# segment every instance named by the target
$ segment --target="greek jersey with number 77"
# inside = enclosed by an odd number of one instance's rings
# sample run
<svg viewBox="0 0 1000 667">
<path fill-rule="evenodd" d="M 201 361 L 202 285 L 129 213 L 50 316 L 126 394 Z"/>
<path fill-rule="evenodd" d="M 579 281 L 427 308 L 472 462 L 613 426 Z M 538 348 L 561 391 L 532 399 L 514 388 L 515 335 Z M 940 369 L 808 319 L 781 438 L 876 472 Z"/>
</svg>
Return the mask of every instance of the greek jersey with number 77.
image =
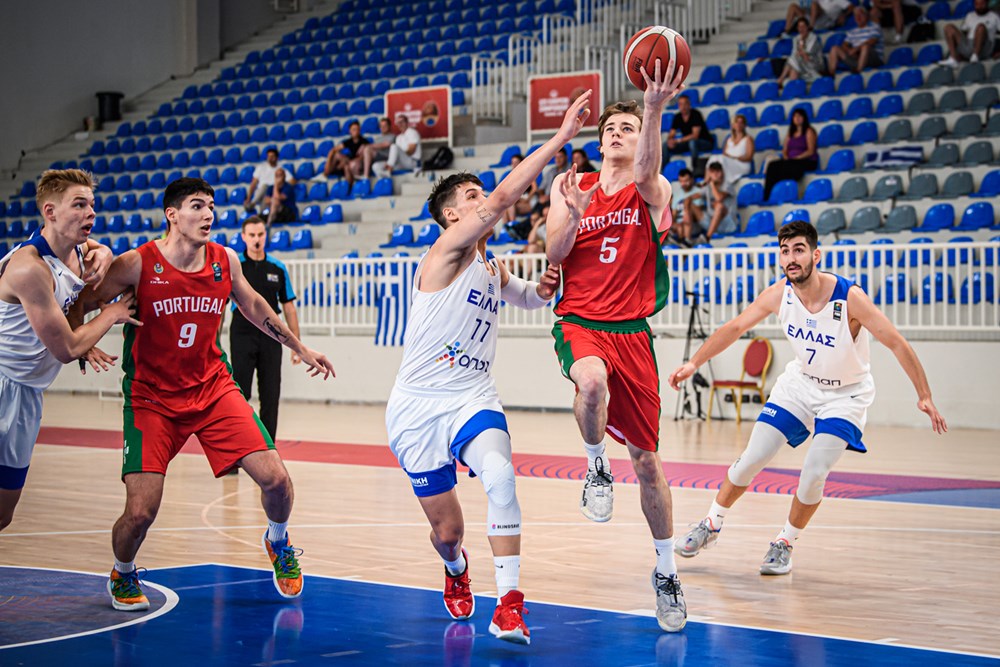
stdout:
<svg viewBox="0 0 1000 667">
<path fill-rule="evenodd" d="M 794 350 L 796 358 L 788 364 L 787 369 L 800 371 L 804 377 L 820 387 L 836 388 L 855 384 L 870 377 L 869 333 L 862 327 L 856 339 L 851 336 L 848 307 L 848 292 L 855 283 L 841 276 L 836 276 L 837 282 L 829 302 L 817 313 L 811 313 L 800 300 L 791 285 L 786 282 L 778 316 L 782 330 Z"/>
<path fill-rule="evenodd" d="M 419 289 L 422 260 L 416 271 L 412 293 L 412 304 L 406 329 L 403 357 L 395 385 L 405 389 L 450 395 L 483 390 L 493 386 L 491 371 L 496 352 L 498 315 L 501 298 L 500 272 L 495 258 L 485 259 L 477 253 L 473 261 L 445 288 L 435 292 L 424 292 Z"/>
<path fill-rule="evenodd" d="M 124 373 L 123 390 L 127 405 L 138 403 L 165 413 L 190 411 L 200 406 L 208 406 L 224 392 L 238 389 L 231 375 L 231 369 L 219 344 L 218 333 L 226 304 L 232 290 L 229 258 L 224 247 L 211 242 L 206 245 L 205 267 L 196 272 L 183 272 L 170 265 L 153 240 L 136 249 L 142 260 L 140 278 L 135 290 L 137 309 L 136 319 L 144 324 L 140 327 L 125 324 L 122 368 Z"/>
</svg>

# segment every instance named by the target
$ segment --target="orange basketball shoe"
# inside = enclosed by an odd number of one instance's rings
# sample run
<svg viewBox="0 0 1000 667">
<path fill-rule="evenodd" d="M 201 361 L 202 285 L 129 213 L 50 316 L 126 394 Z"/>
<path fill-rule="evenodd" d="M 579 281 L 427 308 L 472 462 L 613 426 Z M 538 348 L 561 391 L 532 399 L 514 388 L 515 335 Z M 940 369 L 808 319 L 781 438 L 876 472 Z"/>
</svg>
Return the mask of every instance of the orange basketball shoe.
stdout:
<svg viewBox="0 0 1000 667">
<path fill-rule="evenodd" d="M 503 640 L 521 644 L 530 644 L 530 632 L 523 618 L 523 614 L 528 612 L 524 607 L 524 597 L 522 593 L 516 590 L 511 590 L 500 599 L 500 604 L 496 607 L 492 621 L 489 627 L 490 632 L 496 637 Z"/>
<path fill-rule="evenodd" d="M 473 615 L 475 607 L 475 599 L 471 591 L 469 575 L 469 559 L 467 553 L 463 547 L 462 552 L 466 562 L 465 570 L 458 575 L 452 576 L 445 567 L 446 580 L 443 596 L 445 607 L 451 617 L 456 620 L 465 620 Z"/>
<path fill-rule="evenodd" d="M 304 583 L 297 556 L 302 554 L 302 550 L 292 547 L 287 533 L 284 540 L 274 542 L 268 541 L 266 531 L 262 538 L 262 544 L 270 560 L 274 570 L 273 580 L 275 587 L 281 596 L 285 598 L 296 598 L 301 594 Z"/>
<path fill-rule="evenodd" d="M 137 569 L 127 573 L 120 573 L 113 568 L 107 585 L 107 589 L 112 600 L 112 605 L 114 609 L 122 611 L 143 611 L 148 610 L 150 605 L 147 597 L 143 594 L 139 584 L 139 574 Z"/>
</svg>

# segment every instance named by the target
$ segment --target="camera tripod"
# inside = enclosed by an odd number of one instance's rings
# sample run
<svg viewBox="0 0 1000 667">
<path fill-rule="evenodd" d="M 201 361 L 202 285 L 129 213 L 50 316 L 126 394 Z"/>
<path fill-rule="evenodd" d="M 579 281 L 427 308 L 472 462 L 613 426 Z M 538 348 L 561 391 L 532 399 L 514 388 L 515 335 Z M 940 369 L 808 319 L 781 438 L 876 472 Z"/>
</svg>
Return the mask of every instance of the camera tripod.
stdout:
<svg viewBox="0 0 1000 667">
<path fill-rule="evenodd" d="M 701 390 L 710 388 L 710 379 L 715 378 L 710 361 L 706 364 L 709 377 L 708 381 L 698 370 L 690 379 L 690 383 L 684 382 L 679 393 L 675 410 L 675 421 L 685 418 L 705 420 L 706 416 L 702 408 Z M 691 306 L 683 358 L 683 363 L 687 363 L 691 357 L 692 340 L 704 341 L 708 336 L 702 321 L 701 314 L 700 293 L 696 291 L 685 292 L 691 299 Z"/>
</svg>

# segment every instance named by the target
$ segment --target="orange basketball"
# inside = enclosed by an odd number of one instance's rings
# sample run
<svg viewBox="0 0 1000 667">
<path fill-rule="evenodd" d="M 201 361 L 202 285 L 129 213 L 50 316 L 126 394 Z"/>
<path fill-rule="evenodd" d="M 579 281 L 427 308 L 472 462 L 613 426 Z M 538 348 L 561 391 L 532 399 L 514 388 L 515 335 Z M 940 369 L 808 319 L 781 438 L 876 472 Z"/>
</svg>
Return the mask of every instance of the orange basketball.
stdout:
<svg viewBox="0 0 1000 667">
<path fill-rule="evenodd" d="M 641 90 L 645 90 L 646 84 L 639 67 L 645 67 L 647 73 L 650 77 L 654 76 L 656 59 L 660 60 L 661 76 L 665 76 L 667 67 L 670 60 L 676 61 L 675 73 L 683 66 L 683 76 L 685 80 L 691 68 L 691 53 L 689 45 L 681 35 L 672 29 L 661 26 L 651 26 L 638 31 L 629 41 L 625 48 L 623 62 L 626 74 L 632 84 Z"/>
</svg>

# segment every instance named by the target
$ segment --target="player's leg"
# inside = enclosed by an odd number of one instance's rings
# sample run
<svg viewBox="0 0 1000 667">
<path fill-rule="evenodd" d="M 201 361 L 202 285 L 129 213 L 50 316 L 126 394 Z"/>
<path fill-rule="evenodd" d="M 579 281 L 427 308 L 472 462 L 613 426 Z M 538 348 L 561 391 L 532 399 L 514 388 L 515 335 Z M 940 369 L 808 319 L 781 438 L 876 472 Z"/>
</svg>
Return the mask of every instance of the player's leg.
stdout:
<svg viewBox="0 0 1000 667">
<path fill-rule="evenodd" d="M 272 441 L 276 440 L 276 434 L 281 386 L 281 366 L 284 347 L 280 343 L 263 335 L 258 337 L 259 346 L 257 363 L 258 373 L 258 395 L 260 399 L 260 407 L 259 416 L 270 436 Z"/>
<path fill-rule="evenodd" d="M 42 391 L 19 384 L 0 375 L 0 532 L 10 524 L 24 486 L 34 446 L 38 436 L 42 412 Z"/>
<path fill-rule="evenodd" d="M 443 598 L 446 609 L 451 617 L 457 620 L 467 619 L 474 613 L 475 601 L 470 586 L 468 554 L 462 547 L 464 536 L 464 518 L 454 486 L 456 480 L 454 463 L 429 473 L 407 473 L 412 480 L 428 479 L 428 486 L 414 486 L 414 491 L 431 527 L 430 542 L 445 564 L 445 583 Z M 421 495 L 433 490 L 430 495 Z M 443 492 L 437 490 L 447 487 Z"/>
<path fill-rule="evenodd" d="M 497 587 L 497 601 L 489 631 L 498 638 L 517 643 L 530 644 L 530 632 L 523 618 L 524 596 L 519 590 L 519 579 L 521 536 L 521 512 L 516 493 L 510 438 L 506 430 L 491 428 L 480 433 L 461 450 L 461 458 L 480 479 L 488 499 L 487 520 L 487 533 L 494 556 L 495 579 Z"/>
<path fill-rule="evenodd" d="M 124 475 L 123 480 L 126 487 L 126 500 L 125 509 L 112 528 L 112 543 L 115 563 L 107 585 L 114 609 L 125 611 L 141 611 L 149 608 L 149 602 L 139 586 L 138 572 L 135 565 L 135 558 L 149 528 L 154 521 L 162 498 L 164 475 L 158 472 L 133 472 Z"/>
<path fill-rule="evenodd" d="M 581 501 L 581 510 L 586 517 L 597 522 L 605 522 L 611 519 L 613 511 L 613 478 L 610 461 L 606 452 L 605 434 L 608 420 L 607 402 L 608 392 L 608 372 L 604 360 L 597 356 L 586 356 L 575 361 L 570 368 L 569 373 L 577 388 L 573 409 L 588 460 L 588 469 Z"/>
<path fill-rule="evenodd" d="M 19 501 L 23 488 L 5 488 L 4 484 L 10 483 L 3 479 L 3 472 L 0 470 L 0 531 L 7 527 L 12 521 L 15 509 Z"/>
</svg>

